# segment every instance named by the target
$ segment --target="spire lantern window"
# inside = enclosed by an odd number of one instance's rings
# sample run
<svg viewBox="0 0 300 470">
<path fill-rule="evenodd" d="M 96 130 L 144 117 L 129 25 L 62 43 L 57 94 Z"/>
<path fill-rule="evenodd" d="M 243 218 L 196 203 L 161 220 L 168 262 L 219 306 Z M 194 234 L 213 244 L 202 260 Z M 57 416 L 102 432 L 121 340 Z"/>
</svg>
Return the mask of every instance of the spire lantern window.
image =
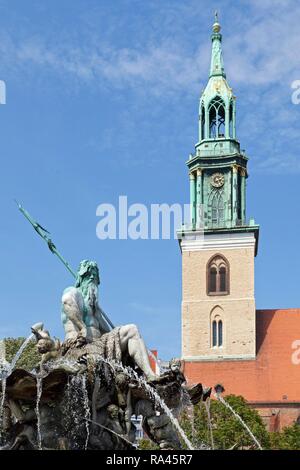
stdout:
<svg viewBox="0 0 300 470">
<path fill-rule="evenodd" d="M 221 97 L 217 96 L 210 102 L 209 107 L 209 138 L 225 138 L 225 103 Z"/>
</svg>

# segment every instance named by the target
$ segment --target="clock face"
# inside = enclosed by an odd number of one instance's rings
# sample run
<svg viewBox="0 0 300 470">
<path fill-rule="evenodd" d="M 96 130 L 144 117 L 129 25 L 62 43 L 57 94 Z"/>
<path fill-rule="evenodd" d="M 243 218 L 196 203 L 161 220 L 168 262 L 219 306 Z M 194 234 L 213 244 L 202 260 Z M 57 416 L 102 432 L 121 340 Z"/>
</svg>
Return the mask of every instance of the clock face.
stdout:
<svg viewBox="0 0 300 470">
<path fill-rule="evenodd" d="M 214 173 L 211 177 L 211 185 L 214 187 L 219 188 L 223 186 L 224 184 L 224 175 L 221 173 Z"/>
</svg>

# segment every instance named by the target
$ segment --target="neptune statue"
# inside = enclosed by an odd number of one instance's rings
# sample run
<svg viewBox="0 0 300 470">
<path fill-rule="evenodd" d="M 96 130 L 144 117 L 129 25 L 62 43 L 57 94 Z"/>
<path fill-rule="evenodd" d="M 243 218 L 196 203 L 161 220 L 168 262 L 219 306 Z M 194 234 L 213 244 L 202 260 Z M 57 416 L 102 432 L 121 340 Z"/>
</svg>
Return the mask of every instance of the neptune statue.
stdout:
<svg viewBox="0 0 300 470">
<path fill-rule="evenodd" d="M 180 435 L 188 448 L 193 447 L 177 421 L 182 410 L 208 398 L 212 389 L 204 389 L 201 384 L 191 386 L 186 383 L 180 360 L 172 360 L 164 373 L 156 376 L 150 365 L 148 351 L 136 325 L 131 324 L 115 327 L 100 307 L 98 301 L 98 289 L 100 282 L 99 270 L 96 261 L 82 260 L 76 273 L 57 249 L 50 237 L 50 233 L 32 217 L 19 203 L 18 208 L 40 237 L 46 242 L 49 249 L 60 260 L 75 279 L 74 285 L 65 289 L 62 296 L 61 316 L 66 336 L 62 341 L 52 337 L 41 321 L 31 327 L 32 333 L 22 345 L 11 363 L 6 363 L 4 346 L 0 344 L 0 449 L 62 449 L 121 450 L 137 448 L 135 424 L 139 421 L 148 437 L 162 449 L 181 449 Z M 34 337 L 36 341 L 37 360 L 34 368 L 27 369 L 15 367 L 19 357 Z"/>
<path fill-rule="evenodd" d="M 100 283 L 99 270 L 95 261 L 83 260 L 79 266 L 76 279 L 75 286 L 69 287 L 64 290 L 62 298 L 62 320 L 65 331 L 65 345 L 79 347 L 87 343 L 91 343 L 98 346 L 99 350 L 104 357 L 121 362 L 124 357 L 128 355 L 134 364 L 139 367 L 146 377 L 148 381 L 158 380 L 158 378 L 151 369 L 147 349 L 136 325 L 132 324 L 117 327 L 110 331 L 98 302 L 98 286 Z"/>
</svg>

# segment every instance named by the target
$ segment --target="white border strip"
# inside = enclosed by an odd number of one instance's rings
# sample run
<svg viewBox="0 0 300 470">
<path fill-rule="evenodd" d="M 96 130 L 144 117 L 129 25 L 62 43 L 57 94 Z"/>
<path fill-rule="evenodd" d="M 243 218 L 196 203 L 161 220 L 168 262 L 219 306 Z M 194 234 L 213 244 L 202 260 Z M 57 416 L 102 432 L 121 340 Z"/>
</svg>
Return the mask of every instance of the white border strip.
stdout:
<svg viewBox="0 0 300 470">
<path fill-rule="evenodd" d="M 255 248 L 255 242 L 256 244 L 254 233 L 244 233 L 240 234 L 224 233 L 226 234 L 218 235 L 213 234 L 209 235 L 207 234 L 203 236 L 199 237 L 195 236 L 185 237 L 181 240 L 181 247 L 182 251 L 216 250 L 232 249 L 245 248 Z"/>
<path fill-rule="evenodd" d="M 254 355 L 242 355 L 244 356 L 232 355 L 233 356 L 227 355 L 222 356 L 220 355 L 211 356 L 205 355 L 207 356 L 182 356 L 182 360 L 186 362 L 212 362 L 233 361 L 241 361 L 256 360 L 256 356 Z"/>
</svg>

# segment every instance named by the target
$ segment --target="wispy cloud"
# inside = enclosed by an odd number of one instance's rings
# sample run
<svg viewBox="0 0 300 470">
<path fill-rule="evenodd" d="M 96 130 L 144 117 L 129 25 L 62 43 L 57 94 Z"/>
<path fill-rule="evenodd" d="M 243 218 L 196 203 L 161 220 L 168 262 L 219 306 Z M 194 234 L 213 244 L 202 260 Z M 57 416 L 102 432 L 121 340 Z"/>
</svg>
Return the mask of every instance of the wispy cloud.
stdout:
<svg viewBox="0 0 300 470">
<path fill-rule="evenodd" d="M 82 39 L 80 43 L 75 44 L 70 40 L 62 43 L 59 36 L 46 41 L 43 37 L 23 37 L 20 43 L 12 34 L 2 31 L 0 38 L 0 48 L 1 60 L 14 67 L 25 67 L 30 64 L 39 67 L 50 67 L 62 76 L 67 74 L 84 81 L 93 81 L 104 80 L 115 86 L 127 86 L 147 85 L 156 93 L 182 90 L 187 92 L 196 86 L 199 88 L 200 79 L 207 76 L 210 46 L 208 23 L 206 32 L 203 28 L 187 42 L 186 37 L 187 33 L 182 32 L 177 18 L 177 25 L 181 34 L 167 35 L 157 31 L 156 40 L 144 38 L 143 44 L 136 47 L 117 47 L 107 40 L 100 37 Z M 239 21 L 229 25 L 230 13 L 222 13 L 226 20 L 224 26 L 226 67 L 233 82 L 251 85 L 269 85 L 292 76 L 296 72 L 300 72 L 299 57 L 299 36 L 298 29 L 300 18 L 300 6 L 297 1 L 283 2 L 279 1 L 263 3 L 263 15 L 261 14 L 262 6 L 259 2 L 244 2 L 251 6 L 253 14 L 250 18 L 240 13 Z M 186 10 L 183 5 L 182 10 L 186 16 L 194 14 L 192 9 Z M 180 9 L 177 5 L 176 13 L 180 16 Z"/>
<path fill-rule="evenodd" d="M 205 82 L 209 64 L 210 46 L 207 7 L 202 3 L 192 1 L 190 5 L 166 3 L 157 7 L 162 20 L 150 30 L 139 27 L 137 44 L 125 47 L 121 41 L 112 41 L 115 30 L 109 27 L 107 34 L 98 34 L 93 27 L 93 33 L 76 41 L 58 31 L 52 36 L 46 38 L 41 36 L 28 37 L 24 33 L 21 38 L 3 30 L 0 36 L 0 49 L 1 63 L 8 71 L 17 72 L 23 79 L 25 74 L 51 71 L 59 79 L 68 80 L 68 89 L 72 88 L 72 84 L 95 87 L 108 90 L 129 89 L 136 93 L 147 92 L 160 99 L 169 100 L 185 95 L 197 96 Z M 278 143 L 276 149 L 269 134 L 273 132 L 277 139 L 281 138 L 284 146 L 289 135 L 293 142 L 298 133 L 295 123 L 296 109 L 291 110 L 290 85 L 293 80 L 300 79 L 299 27 L 300 18 L 300 6 L 297 0 L 243 1 L 243 7 L 222 0 L 221 21 L 223 25 L 225 65 L 229 81 L 243 98 L 239 103 L 241 125 L 240 129 L 247 134 L 251 131 L 252 141 L 259 139 L 266 152 L 272 152 L 273 156 L 255 164 L 256 168 L 269 169 L 268 161 L 276 170 L 285 171 L 293 164 L 293 171 L 300 171 L 299 165 L 295 165 L 296 150 L 290 152 L 291 156 L 287 155 L 284 163 L 280 160 L 282 149 Z M 192 18 L 196 15 L 207 28 L 196 28 Z M 252 114 L 244 112 L 247 105 Z M 192 25 L 190 30 L 186 28 L 187 23 Z M 93 19 L 89 18 L 89 27 Z M 266 143 L 267 133 L 270 139 Z"/>
<path fill-rule="evenodd" d="M 119 87 L 140 86 L 149 86 L 153 93 L 159 95 L 164 92 L 174 92 L 180 90 L 190 91 L 199 81 L 200 71 L 196 64 L 198 59 L 181 50 L 179 46 L 171 48 L 168 43 L 157 46 L 148 46 L 142 51 L 131 49 L 115 49 L 109 46 L 102 45 L 102 47 L 92 48 L 55 47 L 45 44 L 41 38 L 29 39 L 19 44 L 13 42 L 10 37 L 2 35 L 0 39 L 0 52 L 3 62 L 14 70 L 18 68 L 22 70 L 30 65 L 36 67 L 52 69 L 62 78 L 73 76 L 76 80 L 80 80 L 85 83 L 89 82 L 92 84 L 105 82 L 111 86 Z"/>
</svg>

